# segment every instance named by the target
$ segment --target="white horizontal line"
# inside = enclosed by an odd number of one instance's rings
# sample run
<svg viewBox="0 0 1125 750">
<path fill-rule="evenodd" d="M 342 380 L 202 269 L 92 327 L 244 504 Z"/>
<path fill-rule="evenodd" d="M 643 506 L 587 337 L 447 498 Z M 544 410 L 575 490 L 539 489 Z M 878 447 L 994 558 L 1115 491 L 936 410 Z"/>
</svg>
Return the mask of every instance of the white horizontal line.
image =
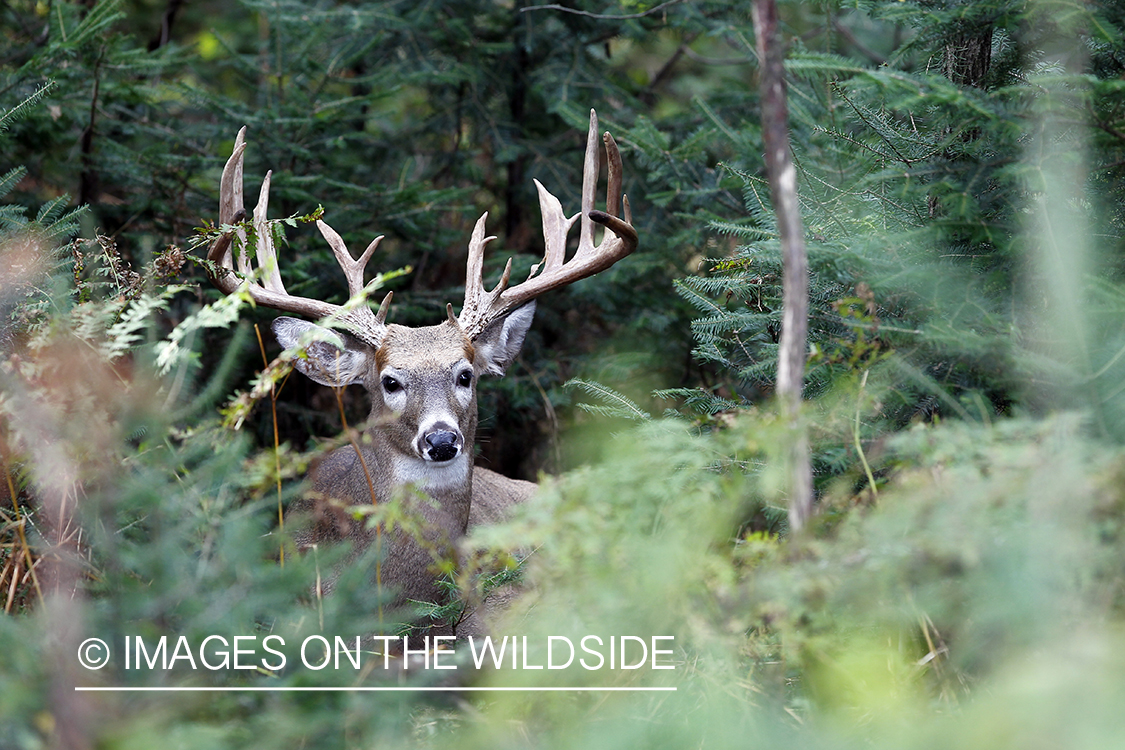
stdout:
<svg viewBox="0 0 1125 750">
<path fill-rule="evenodd" d="M 677 687 L 531 687 L 441 686 L 331 687 L 266 687 L 256 686 L 236 687 L 222 686 L 216 687 L 178 686 L 158 687 L 104 686 L 92 687 L 76 686 L 74 690 L 80 692 L 443 692 L 618 692 L 634 692 L 677 691 Z"/>
</svg>

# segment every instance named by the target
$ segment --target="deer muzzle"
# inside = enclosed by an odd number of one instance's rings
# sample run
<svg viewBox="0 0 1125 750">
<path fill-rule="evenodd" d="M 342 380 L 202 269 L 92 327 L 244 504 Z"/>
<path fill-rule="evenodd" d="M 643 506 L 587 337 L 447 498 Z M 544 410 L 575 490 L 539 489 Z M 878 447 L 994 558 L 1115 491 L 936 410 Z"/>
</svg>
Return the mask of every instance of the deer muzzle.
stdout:
<svg viewBox="0 0 1125 750">
<path fill-rule="evenodd" d="M 439 422 L 426 431 L 422 436 L 420 453 L 425 460 L 440 463 L 451 461 L 460 455 L 463 449 L 464 439 L 460 430 L 453 426 Z"/>
</svg>

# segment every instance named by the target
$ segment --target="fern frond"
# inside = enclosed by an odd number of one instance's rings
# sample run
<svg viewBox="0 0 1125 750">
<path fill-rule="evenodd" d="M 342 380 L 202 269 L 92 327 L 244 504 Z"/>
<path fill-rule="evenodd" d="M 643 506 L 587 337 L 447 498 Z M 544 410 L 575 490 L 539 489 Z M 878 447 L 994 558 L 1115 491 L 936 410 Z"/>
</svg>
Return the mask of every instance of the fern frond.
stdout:
<svg viewBox="0 0 1125 750">
<path fill-rule="evenodd" d="M 644 411 L 632 400 L 620 393 L 602 384 L 581 379 L 570 379 L 564 384 L 565 388 L 579 388 L 591 397 L 604 401 L 604 405 L 579 404 L 579 407 L 586 411 L 614 418 L 622 418 L 637 421 L 651 421 L 651 415 Z"/>
<path fill-rule="evenodd" d="M 111 361 L 125 354 L 143 341 L 145 331 L 149 325 L 154 313 L 167 309 L 169 301 L 174 295 L 191 287 L 180 285 L 163 288 L 158 295 L 143 294 L 129 303 L 116 322 L 110 328 L 101 349 L 104 356 Z"/>
</svg>

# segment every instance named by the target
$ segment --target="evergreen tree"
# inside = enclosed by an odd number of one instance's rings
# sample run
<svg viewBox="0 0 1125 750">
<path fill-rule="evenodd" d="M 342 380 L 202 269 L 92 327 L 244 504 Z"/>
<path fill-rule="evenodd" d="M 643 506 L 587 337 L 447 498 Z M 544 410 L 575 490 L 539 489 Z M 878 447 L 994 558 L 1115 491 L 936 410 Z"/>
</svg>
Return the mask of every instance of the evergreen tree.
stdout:
<svg viewBox="0 0 1125 750">
<path fill-rule="evenodd" d="M 749 6 L 700 0 L 666 3 L 304 3 L 7 2 L 0 72 L 0 304 L 4 313 L 0 352 L 0 746 L 129 747 L 165 743 L 214 747 L 535 746 L 568 747 L 882 746 L 1111 746 L 1120 740 L 1122 581 L 1122 205 L 1122 10 L 1110 3 L 923 2 L 782 3 L 794 151 L 812 269 L 808 381 L 819 508 L 804 540 L 788 538 L 778 492 L 785 427 L 770 409 L 780 324 L 780 262 L 762 155 Z M 252 669 L 124 668 L 124 637 L 198 644 L 205 638 L 395 635 L 409 613 L 390 611 L 370 583 L 371 558 L 345 566 L 330 597 L 315 584 L 348 550 L 296 554 L 280 515 L 315 455 L 306 438 L 340 431 L 288 382 L 275 420 L 268 405 L 282 368 L 263 368 L 251 310 L 203 285 L 197 225 L 214 218 L 218 173 L 238 126 L 249 125 L 248 183 L 273 168 L 276 219 L 324 211 L 351 246 L 387 233 L 384 269 L 415 268 L 395 281 L 397 320 L 434 323 L 459 295 L 466 230 L 484 209 L 506 246 L 490 260 L 493 275 L 510 252 L 525 269 L 539 254 L 533 176 L 574 206 L 585 116 L 593 105 L 621 144 L 643 249 L 614 271 L 545 301 L 521 370 L 494 392 L 491 464 L 547 462 L 526 445 L 575 393 L 555 386 L 574 374 L 576 392 L 607 403 L 565 442 L 576 469 L 550 481 L 521 517 L 474 540 L 485 548 L 534 550 L 524 569 L 532 597 L 508 632 L 531 640 L 530 664 L 546 658 L 548 637 L 675 636 L 651 669 L 495 670 L 490 686 L 676 688 L 676 692 L 501 693 L 450 700 L 427 693 L 261 692 L 93 694 L 72 691 L 75 682 L 141 688 L 382 687 L 379 654 L 363 653 L 361 670 L 304 668 L 291 650 L 286 667 Z M 335 266 L 318 237 L 294 218 L 282 250 L 289 289 L 340 302 Z M 73 659 L 85 637 L 105 638 L 115 658 L 104 670 L 82 670 Z M 394 676 L 410 687 L 448 676 L 423 670 Z M 661 420 L 656 386 L 680 408 Z"/>
</svg>

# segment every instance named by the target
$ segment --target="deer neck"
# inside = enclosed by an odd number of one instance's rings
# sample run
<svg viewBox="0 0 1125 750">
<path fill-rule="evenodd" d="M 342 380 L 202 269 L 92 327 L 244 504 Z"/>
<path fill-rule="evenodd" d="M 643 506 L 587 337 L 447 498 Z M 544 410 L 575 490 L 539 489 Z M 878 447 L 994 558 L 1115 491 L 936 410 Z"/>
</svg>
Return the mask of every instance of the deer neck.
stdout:
<svg viewBox="0 0 1125 750">
<path fill-rule="evenodd" d="M 461 537 L 466 531 L 471 503 L 473 468 L 471 449 L 463 452 L 451 461 L 439 463 L 428 461 L 400 450 L 378 427 L 368 431 L 366 438 L 370 448 L 365 452 L 372 460 L 368 462 L 374 465 L 377 477 L 372 477 L 380 487 L 379 495 L 384 498 L 396 497 L 403 488 L 412 488 L 423 493 L 433 500 L 433 504 L 419 504 L 419 511 L 426 520 L 439 526 L 452 538 Z M 466 443 L 471 446 L 472 435 L 466 435 Z"/>
</svg>

